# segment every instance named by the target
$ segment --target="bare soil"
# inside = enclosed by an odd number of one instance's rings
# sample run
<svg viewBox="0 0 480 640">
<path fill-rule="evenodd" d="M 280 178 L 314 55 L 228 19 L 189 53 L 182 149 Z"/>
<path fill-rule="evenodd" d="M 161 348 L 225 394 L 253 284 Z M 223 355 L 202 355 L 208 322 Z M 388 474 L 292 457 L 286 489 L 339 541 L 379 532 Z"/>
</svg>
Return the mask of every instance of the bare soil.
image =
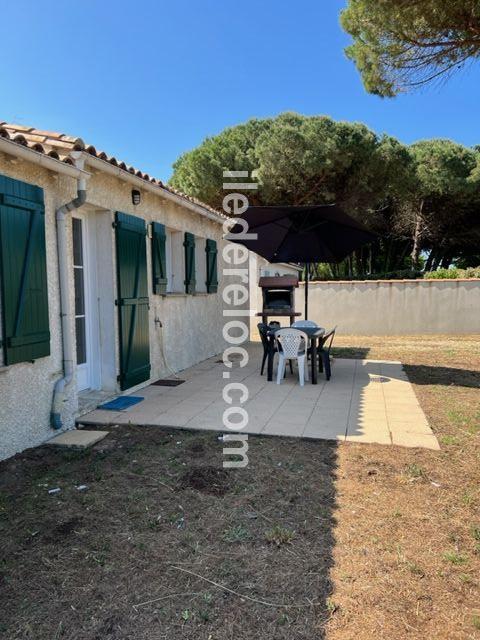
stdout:
<svg viewBox="0 0 480 640">
<path fill-rule="evenodd" d="M 48 640 L 272 639 L 278 640 L 467 639 L 480 638 L 480 337 L 346 338 L 337 340 L 336 356 L 402 360 L 443 450 L 439 451 L 275 438 L 249 437 L 249 467 L 236 470 L 222 470 L 222 444 L 214 433 L 193 433 L 135 426 L 113 428 L 106 439 L 88 451 L 64 451 L 46 447 L 30 450 L 0 464 L 0 638 Z"/>
</svg>

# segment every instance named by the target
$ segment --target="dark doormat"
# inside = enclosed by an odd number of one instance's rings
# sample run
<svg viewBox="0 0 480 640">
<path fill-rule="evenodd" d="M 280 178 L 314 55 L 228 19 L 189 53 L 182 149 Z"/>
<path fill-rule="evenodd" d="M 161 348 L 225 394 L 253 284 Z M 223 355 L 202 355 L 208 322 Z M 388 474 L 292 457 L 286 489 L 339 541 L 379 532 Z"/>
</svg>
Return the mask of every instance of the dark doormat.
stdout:
<svg viewBox="0 0 480 640">
<path fill-rule="evenodd" d="M 161 379 L 152 383 L 152 385 L 159 386 L 161 386 L 174 387 L 184 383 L 185 381 L 186 380 L 174 379 Z"/>
</svg>

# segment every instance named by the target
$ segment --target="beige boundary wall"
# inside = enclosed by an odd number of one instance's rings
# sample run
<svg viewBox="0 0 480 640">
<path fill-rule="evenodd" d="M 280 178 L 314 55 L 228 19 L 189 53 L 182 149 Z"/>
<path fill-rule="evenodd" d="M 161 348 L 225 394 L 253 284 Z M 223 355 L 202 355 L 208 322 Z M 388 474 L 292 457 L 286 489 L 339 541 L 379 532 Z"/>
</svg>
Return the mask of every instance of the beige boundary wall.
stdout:
<svg viewBox="0 0 480 640">
<path fill-rule="evenodd" d="M 374 281 L 336 281 L 314 282 L 309 284 L 309 318 L 328 328 L 337 325 L 341 334 L 374 335 L 459 334 L 480 333 L 480 279 L 473 280 L 420 280 Z M 298 311 L 304 311 L 304 284 L 296 291 L 296 306 Z"/>
</svg>

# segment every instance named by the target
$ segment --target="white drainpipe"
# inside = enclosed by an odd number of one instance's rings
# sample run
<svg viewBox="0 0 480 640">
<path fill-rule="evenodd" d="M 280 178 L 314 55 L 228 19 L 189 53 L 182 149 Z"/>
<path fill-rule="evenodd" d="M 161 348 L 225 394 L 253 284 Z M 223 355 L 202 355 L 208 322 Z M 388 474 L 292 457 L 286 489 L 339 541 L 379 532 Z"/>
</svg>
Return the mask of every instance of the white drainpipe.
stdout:
<svg viewBox="0 0 480 640">
<path fill-rule="evenodd" d="M 63 426 L 61 417 L 63 404 L 66 400 L 65 394 L 66 390 L 73 380 L 74 366 L 74 347 L 71 334 L 72 310 L 70 304 L 69 285 L 68 250 L 66 220 L 67 216 L 84 205 L 86 201 L 86 178 L 79 178 L 77 182 L 77 197 L 56 210 L 56 220 L 60 297 L 60 310 L 62 330 L 63 372 L 63 377 L 56 382 L 54 390 L 50 422 L 52 428 L 60 430 Z"/>
</svg>

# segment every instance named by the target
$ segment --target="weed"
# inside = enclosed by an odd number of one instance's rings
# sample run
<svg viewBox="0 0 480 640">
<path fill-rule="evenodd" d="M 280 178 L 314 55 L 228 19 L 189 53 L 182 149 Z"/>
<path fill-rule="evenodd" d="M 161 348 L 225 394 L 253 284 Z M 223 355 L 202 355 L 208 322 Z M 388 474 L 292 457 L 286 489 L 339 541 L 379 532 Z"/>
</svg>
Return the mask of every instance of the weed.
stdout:
<svg viewBox="0 0 480 640">
<path fill-rule="evenodd" d="M 287 614 L 283 613 L 279 616 L 278 620 L 278 624 L 281 626 L 283 626 L 287 624 L 290 624 L 291 621 Z"/>
<path fill-rule="evenodd" d="M 422 467 L 421 467 L 415 463 L 412 463 L 407 465 L 405 471 L 408 476 L 412 478 L 423 478 L 426 476 L 425 472 Z"/>
<path fill-rule="evenodd" d="M 328 507 L 320 506 L 318 508 L 318 516 L 322 518 L 329 518 L 330 516 L 330 510 Z"/>
<path fill-rule="evenodd" d="M 478 542 L 480 542 L 480 525 L 475 525 L 471 527 L 471 532 L 474 539 L 475 540 Z"/>
<path fill-rule="evenodd" d="M 471 506 L 474 502 L 475 499 L 473 494 L 469 491 L 465 491 L 462 497 L 462 502 L 464 506 Z"/>
<path fill-rule="evenodd" d="M 413 562 L 408 562 L 407 565 L 410 572 L 414 575 L 416 575 L 423 578 L 425 576 L 425 572 L 423 570 L 417 563 Z"/>
<path fill-rule="evenodd" d="M 338 607 L 335 603 L 331 598 L 327 598 L 326 601 L 326 605 L 327 611 L 331 614 L 329 615 L 333 615 L 338 608 Z"/>
<path fill-rule="evenodd" d="M 151 518 L 147 520 L 146 524 L 147 528 L 151 530 L 155 530 L 159 528 L 161 523 L 160 524 L 161 516 L 156 517 L 158 518 Z"/>
<path fill-rule="evenodd" d="M 206 623 L 207 622 L 210 620 L 210 614 L 208 611 L 204 610 L 199 610 L 198 613 L 199 619 Z"/>
<path fill-rule="evenodd" d="M 468 421 L 464 414 L 460 411 L 456 410 L 450 410 L 447 412 L 447 416 L 451 422 L 460 426 L 466 426 Z"/>
<path fill-rule="evenodd" d="M 464 564 L 468 562 L 468 558 L 466 556 L 455 551 L 449 551 L 451 552 L 446 552 L 443 554 L 443 558 L 447 561 L 448 561 L 455 565 L 459 565 Z"/>
<path fill-rule="evenodd" d="M 244 526 L 238 525 L 228 529 L 224 531 L 222 538 L 225 542 L 232 543 L 242 542 L 246 540 L 251 536 L 249 532 Z"/>
<path fill-rule="evenodd" d="M 186 622 L 191 618 L 191 614 L 189 610 L 187 609 L 186 609 L 181 612 L 181 617 L 184 622 Z"/>
<path fill-rule="evenodd" d="M 472 618 L 472 623 L 475 629 L 480 630 L 480 616 L 476 615 L 475 614 Z"/>
<path fill-rule="evenodd" d="M 275 526 L 265 532 L 265 537 L 267 542 L 276 544 L 279 548 L 283 544 L 291 544 L 295 536 L 295 532 L 279 525 L 275 525 Z"/>
<path fill-rule="evenodd" d="M 440 438 L 440 439 L 441 444 L 448 445 L 446 446 L 453 445 L 451 446 L 457 445 L 461 442 L 459 438 L 455 436 L 445 435 Z"/>
</svg>

